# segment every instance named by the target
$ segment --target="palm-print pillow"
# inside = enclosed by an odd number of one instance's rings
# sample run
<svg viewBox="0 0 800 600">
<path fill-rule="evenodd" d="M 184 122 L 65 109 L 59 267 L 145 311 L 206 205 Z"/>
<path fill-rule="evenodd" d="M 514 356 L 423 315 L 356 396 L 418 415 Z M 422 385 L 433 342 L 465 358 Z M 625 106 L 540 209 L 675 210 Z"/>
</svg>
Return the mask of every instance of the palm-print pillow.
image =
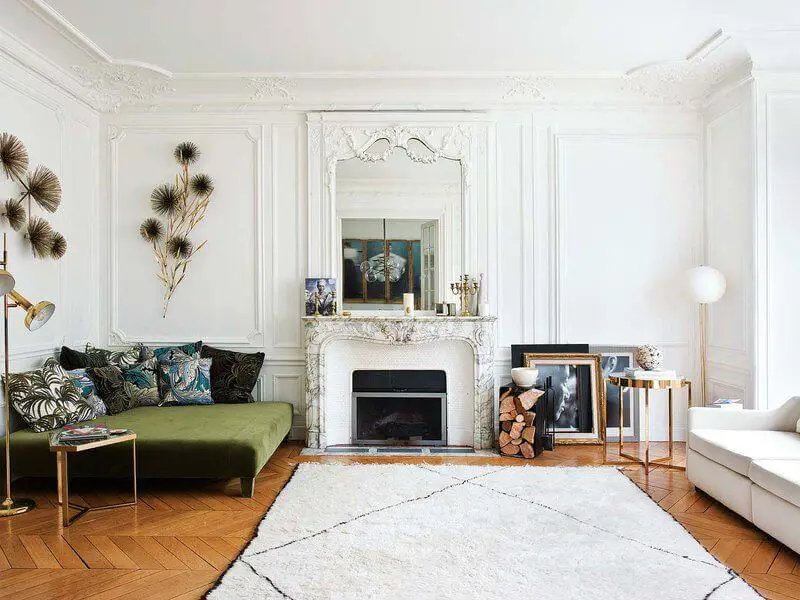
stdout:
<svg viewBox="0 0 800 600">
<path fill-rule="evenodd" d="M 122 376 L 125 382 L 132 384 L 137 388 L 136 396 L 138 406 L 157 406 L 160 402 L 160 397 L 158 387 L 157 378 L 158 362 L 156 358 L 151 358 L 122 371 Z"/>
<path fill-rule="evenodd" d="M 41 432 L 59 428 L 67 424 L 89 420 L 96 417 L 92 407 L 87 403 L 62 367 L 54 359 L 48 358 L 40 369 L 26 372 L 9 374 L 7 384 L 10 403 L 34 432 Z"/>
<path fill-rule="evenodd" d="M 96 393 L 95 385 L 93 381 L 88 375 L 85 368 L 79 368 L 66 371 L 68 375 L 84 399 L 93 409 L 96 416 L 102 416 L 107 414 L 106 406 Z"/>
<path fill-rule="evenodd" d="M 116 351 L 99 348 L 94 347 L 91 343 L 86 343 L 86 355 L 92 364 L 89 366 L 106 365 L 111 365 L 116 366 L 122 369 L 130 367 L 139 362 L 143 346 L 138 344 L 126 349 Z"/>
<path fill-rule="evenodd" d="M 265 357 L 264 352 L 246 353 L 235 352 L 204 346 L 201 352 L 202 358 L 212 358 L 210 374 L 211 378 L 211 394 L 215 403 L 245 403 L 254 402 L 252 392 L 258 379 Z"/>
<path fill-rule="evenodd" d="M 97 392 L 107 406 L 108 415 L 118 414 L 136 407 L 139 391 L 135 385 L 124 380 L 121 368 L 112 365 L 101 367 L 95 367 L 87 369 L 87 373 L 91 377 L 95 384 Z"/>
<path fill-rule="evenodd" d="M 161 406 L 200 404 L 213 404 L 210 387 L 210 375 L 211 359 L 195 358 L 190 358 L 186 360 L 158 364 L 166 389 Z"/>
</svg>

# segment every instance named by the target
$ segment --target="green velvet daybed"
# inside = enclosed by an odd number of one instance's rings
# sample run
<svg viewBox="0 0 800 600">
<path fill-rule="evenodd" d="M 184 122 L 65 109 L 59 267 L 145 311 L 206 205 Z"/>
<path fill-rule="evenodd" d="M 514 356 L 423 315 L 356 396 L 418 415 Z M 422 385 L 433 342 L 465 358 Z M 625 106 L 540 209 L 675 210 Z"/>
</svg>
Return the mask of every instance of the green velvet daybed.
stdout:
<svg viewBox="0 0 800 600">
<path fill-rule="evenodd" d="M 132 429 L 137 435 L 137 457 L 139 477 L 186 478 L 241 478 L 242 496 L 252 497 L 255 477 L 291 429 L 293 405 L 283 402 L 254 402 L 245 404 L 221 404 L 163 407 L 140 407 L 112 416 L 104 416 L 93 421 L 107 424 L 111 428 Z M 11 434 L 11 459 L 13 476 L 56 477 L 56 459 L 49 449 L 48 439 L 51 432 L 36 433 L 29 429 L 20 429 Z M 131 464 L 129 444 L 118 444 L 75 455 L 69 462 L 71 476 L 130 477 Z"/>
</svg>

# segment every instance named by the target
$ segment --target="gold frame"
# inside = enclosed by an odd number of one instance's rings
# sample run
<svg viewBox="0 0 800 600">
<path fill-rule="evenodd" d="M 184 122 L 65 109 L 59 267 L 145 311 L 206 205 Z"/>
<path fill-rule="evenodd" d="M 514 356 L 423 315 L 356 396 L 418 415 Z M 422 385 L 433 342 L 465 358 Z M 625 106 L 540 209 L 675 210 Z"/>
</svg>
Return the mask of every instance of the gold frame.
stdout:
<svg viewBox="0 0 800 600">
<path fill-rule="evenodd" d="M 576 435 L 592 437 L 561 437 L 564 436 L 575 436 L 576 434 L 563 432 L 555 434 L 555 443 L 561 445 L 575 445 L 582 444 L 605 445 L 606 439 L 606 411 L 605 382 L 602 376 L 601 354 L 589 353 L 523 353 L 523 365 L 527 367 L 533 364 L 590 366 L 591 379 L 590 388 L 592 392 L 593 430 L 592 434 L 580 433 Z"/>
</svg>

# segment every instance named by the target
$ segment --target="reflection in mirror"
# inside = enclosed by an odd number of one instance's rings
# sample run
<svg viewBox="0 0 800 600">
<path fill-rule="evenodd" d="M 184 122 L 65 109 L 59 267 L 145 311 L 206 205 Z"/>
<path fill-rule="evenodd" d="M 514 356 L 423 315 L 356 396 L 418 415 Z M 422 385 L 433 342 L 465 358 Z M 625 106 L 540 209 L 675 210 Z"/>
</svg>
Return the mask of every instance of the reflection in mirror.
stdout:
<svg viewBox="0 0 800 600">
<path fill-rule="evenodd" d="M 413 293 L 416 310 L 433 311 L 436 303 L 450 298 L 446 283 L 460 272 L 461 168 L 460 162 L 439 157 L 420 141 L 411 139 L 407 148 L 390 148 L 386 140 L 377 140 L 361 157 L 338 162 L 336 176 L 336 200 L 340 227 L 341 261 L 341 297 L 343 310 L 402 310 L 403 293 Z"/>
<path fill-rule="evenodd" d="M 353 308 L 350 304 L 371 304 L 370 308 L 379 309 L 383 306 L 390 309 L 397 309 L 402 303 L 404 293 L 413 292 L 415 297 L 415 308 L 419 310 L 433 310 L 437 295 L 437 262 L 435 256 L 438 225 L 437 221 L 372 219 L 342 219 L 343 299 L 345 309 Z"/>
</svg>

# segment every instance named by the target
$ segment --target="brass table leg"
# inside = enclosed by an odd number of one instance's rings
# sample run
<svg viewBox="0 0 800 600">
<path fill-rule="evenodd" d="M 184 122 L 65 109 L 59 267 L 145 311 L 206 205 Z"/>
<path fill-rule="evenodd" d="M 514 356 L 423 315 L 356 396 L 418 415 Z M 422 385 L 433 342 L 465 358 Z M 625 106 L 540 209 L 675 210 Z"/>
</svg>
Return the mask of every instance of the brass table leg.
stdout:
<svg viewBox="0 0 800 600">
<path fill-rule="evenodd" d="M 619 411 L 619 422 L 618 426 L 619 434 L 618 440 L 619 450 L 620 457 L 623 450 L 623 417 L 624 411 L 623 406 L 624 402 L 623 397 L 623 389 L 621 384 L 618 384 Z"/>
<path fill-rule="evenodd" d="M 59 451 L 57 454 L 60 459 L 59 463 L 60 465 L 59 473 L 60 481 L 60 494 L 61 500 L 62 522 L 63 527 L 68 527 L 70 523 L 69 510 L 70 510 L 69 497 L 68 457 L 66 452 Z"/>
<path fill-rule="evenodd" d="M 645 439 L 645 453 L 644 466 L 645 474 L 649 474 L 650 462 L 650 433 L 649 429 L 650 425 L 650 413 L 649 392 L 649 388 L 645 388 L 645 427 L 644 431 Z"/>
<path fill-rule="evenodd" d="M 668 394 L 668 422 L 669 450 L 668 454 L 669 462 L 672 463 L 673 455 L 674 436 L 673 435 L 673 389 L 669 387 Z"/>
<path fill-rule="evenodd" d="M 63 486 L 62 477 L 64 456 L 62 452 L 56 452 L 57 472 L 57 501 L 59 505 L 63 505 Z"/>
</svg>

